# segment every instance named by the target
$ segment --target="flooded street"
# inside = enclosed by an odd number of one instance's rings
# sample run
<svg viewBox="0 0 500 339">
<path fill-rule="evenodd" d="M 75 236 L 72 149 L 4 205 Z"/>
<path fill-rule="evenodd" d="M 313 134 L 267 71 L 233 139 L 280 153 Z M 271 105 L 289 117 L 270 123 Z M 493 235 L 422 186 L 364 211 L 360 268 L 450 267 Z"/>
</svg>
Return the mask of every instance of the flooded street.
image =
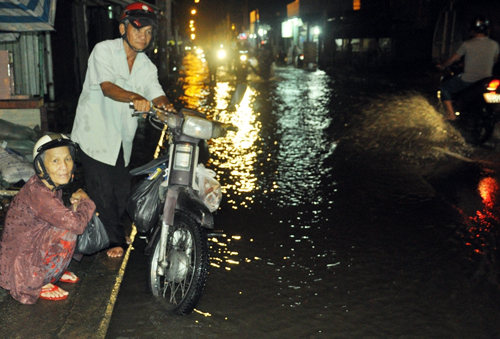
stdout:
<svg viewBox="0 0 500 339">
<path fill-rule="evenodd" d="M 442 120 L 425 95 L 395 93 L 396 85 L 379 79 L 375 84 L 361 77 L 327 75 L 324 71 L 309 72 L 291 67 L 276 68 L 270 82 L 262 82 L 255 74 L 249 77 L 249 85 L 241 104 L 233 111 L 227 111 L 236 84 L 230 75 L 220 76 L 213 86 L 208 85 L 206 66 L 199 58 L 187 56 L 179 85 L 184 90 L 179 102 L 218 120 L 239 126 L 239 131 L 209 142 L 211 157 L 206 166 L 215 170 L 223 188 L 224 197 L 215 219 L 215 227 L 225 235 L 210 241 L 210 271 L 205 291 L 193 315 L 177 316 L 167 311 L 162 301 L 153 299 L 147 288 L 148 257 L 143 254 L 145 241 L 136 237 L 106 338 L 477 338 L 500 338 L 500 285 L 498 281 L 499 195 L 498 154 L 494 148 L 477 150 L 468 145 L 457 131 Z M 142 125 L 138 138 L 159 134 Z"/>
</svg>

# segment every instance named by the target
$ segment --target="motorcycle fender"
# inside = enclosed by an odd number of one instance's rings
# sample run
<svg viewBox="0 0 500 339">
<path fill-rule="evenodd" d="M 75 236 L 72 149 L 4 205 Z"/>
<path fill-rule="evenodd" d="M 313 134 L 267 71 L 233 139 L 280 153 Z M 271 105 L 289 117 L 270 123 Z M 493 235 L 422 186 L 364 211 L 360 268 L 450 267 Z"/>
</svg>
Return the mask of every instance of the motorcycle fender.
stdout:
<svg viewBox="0 0 500 339">
<path fill-rule="evenodd" d="M 185 191 L 181 191 L 178 196 L 175 210 L 176 209 L 188 214 L 194 218 L 196 222 L 197 222 L 202 226 L 210 229 L 214 229 L 214 221 L 212 213 L 208 209 L 200 199 Z M 151 248 L 154 243 L 156 238 L 161 236 L 161 225 L 155 228 L 152 234 L 144 251 L 146 255 L 150 255 Z"/>
<path fill-rule="evenodd" d="M 212 214 L 201 200 L 185 191 L 180 193 L 177 202 L 176 210 L 177 209 L 184 212 L 192 216 L 201 226 L 212 229 L 214 228 L 214 220 Z"/>
</svg>

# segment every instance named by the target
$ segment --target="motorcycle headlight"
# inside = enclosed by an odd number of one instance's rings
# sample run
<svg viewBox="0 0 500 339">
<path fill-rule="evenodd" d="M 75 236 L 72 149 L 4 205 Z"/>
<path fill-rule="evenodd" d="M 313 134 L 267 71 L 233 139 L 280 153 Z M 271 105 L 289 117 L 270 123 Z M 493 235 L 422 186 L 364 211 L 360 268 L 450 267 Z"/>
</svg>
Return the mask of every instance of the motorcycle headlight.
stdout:
<svg viewBox="0 0 500 339">
<path fill-rule="evenodd" d="M 243 54 L 241 55 L 240 56 L 240 60 L 242 61 L 246 61 L 247 59 L 247 55 Z"/>
<path fill-rule="evenodd" d="M 225 50 L 222 49 L 218 51 L 217 54 L 217 55 L 219 59 L 223 59 L 225 58 L 227 54 Z"/>
<path fill-rule="evenodd" d="M 207 140 L 209 140 L 212 136 L 213 125 L 211 121 L 200 117 L 192 116 L 185 116 L 185 120 L 182 129 L 183 134 L 196 138 Z"/>
</svg>

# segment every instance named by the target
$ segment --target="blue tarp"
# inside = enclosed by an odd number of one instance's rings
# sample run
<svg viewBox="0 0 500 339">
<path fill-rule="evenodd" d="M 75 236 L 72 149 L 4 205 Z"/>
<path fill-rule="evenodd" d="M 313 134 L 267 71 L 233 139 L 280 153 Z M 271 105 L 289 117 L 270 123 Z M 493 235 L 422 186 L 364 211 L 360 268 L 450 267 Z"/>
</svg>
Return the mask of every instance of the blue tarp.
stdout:
<svg viewBox="0 0 500 339">
<path fill-rule="evenodd" d="M 53 27 L 55 18 L 56 0 L 0 0 L 0 33 L 7 32 L 47 31 L 55 29 Z"/>
</svg>

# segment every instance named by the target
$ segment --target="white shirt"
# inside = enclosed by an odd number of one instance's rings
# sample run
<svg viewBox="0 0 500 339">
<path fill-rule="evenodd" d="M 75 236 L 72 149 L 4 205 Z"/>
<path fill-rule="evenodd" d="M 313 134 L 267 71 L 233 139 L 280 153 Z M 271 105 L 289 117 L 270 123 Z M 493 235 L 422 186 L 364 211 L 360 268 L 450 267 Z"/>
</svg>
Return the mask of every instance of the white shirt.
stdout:
<svg viewBox="0 0 500 339">
<path fill-rule="evenodd" d="M 83 151 L 92 158 L 103 163 L 114 166 L 118 158 L 121 145 L 123 144 L 125 166 L 129 165 L 133 141 L 137 127 L 137 117 L 131 117 L 132 110 L 127 103 L 119 102 L 104 96 L 100 84 L 107 81 L 115 84 L 124 89 L 141 95 L 150 101 L 165 94 L 159 83 L 157 68 L 144 53 L 138 53 L 130 73 L 122 38 L 108 40 L 98 43 L 93 50 L 88 61 L 88 67 L 84 84 L 79 100 L 71 136 L 72 140 L 78 143 Z"/>
<path fill-rule="evenodd" d="M 491 77 L 494 64 L 495 57 L 499 55 L 499 44 L 495 41 L 486 37 L 476 37 L 464 42 L 460 47 L 456 53 L 461 56 L 465 55 L 465 63 L 464 72 L 461 79 L 466 82 L 475 82 L 487 77 Z"/>
</svg>

